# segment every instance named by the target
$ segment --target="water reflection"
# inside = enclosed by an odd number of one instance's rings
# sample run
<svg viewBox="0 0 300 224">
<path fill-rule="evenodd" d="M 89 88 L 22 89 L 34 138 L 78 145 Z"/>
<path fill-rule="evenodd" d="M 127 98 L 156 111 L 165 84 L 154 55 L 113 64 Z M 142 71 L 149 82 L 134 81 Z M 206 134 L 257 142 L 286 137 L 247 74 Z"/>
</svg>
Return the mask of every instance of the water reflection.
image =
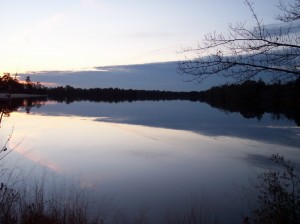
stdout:
<svg viewBox="0 0 300 224">
<path fill-rule="evenodd" d="M 95 121 L 121 123 L 128 124 L 132 124 L 171 129 L 192 131 L 206 135 L 215 137 L 220 136 L 226 136 L 250 139 L 265 142 L 296 147 L 299 147 L 300 137 L 300 130 L 293 121 L 283 118 L 279 120 L 273 119 L 273 115 L 265 113 L 259 121 L 255 118 L 250 119 L 246 119 L 238 113 L 224 113 L 203 103 L 186 101 L 159 101 L 161 102 L 148 101 L 129 103 L 120 103 L 116 104 L 106 103 L 95 103 L 94 102 L 76 102 L 67 105 L 59 103 L 46 104 L 45 106 L 39 109 L 33 109 L 32 112 L 47 115 L 60 115 L 77 116 L 94 117 Z"/>
<path fill-rule="evenodd" d="M 225 223 L 240 223 L 241 219 L 237 209 L 244 206 L 242 186 L 251 186 L 252 181 L 261 170 L 268 169 L 269 165 L 266 159 L 273 153 L 278 153 L 296 162 L 300 162 L 299 142 L 299 129 L 291 120 L 273 120 L 271 115 L 265 114 L 261 120 L 244 118 L 238 113 L 226 114 L 199 102 L 180 101 L 148 102 L 142 102 L 114 104 L 106 103 L 77 102 L 68 105 L 54 102 L 45 102 L 41 108 L 30 107 L 30 113 L 26 113 L 26 107 L 21 107 L 17 112 L 11 113 L 10 119 L 4 119 L 2 131 L 9 131 L 14 126 L 14 137 L 10 143 L 14 145 L 22 139 L 22 144 L 15 150 L 32 161 L 69 177 L 75 176 L 80 178 L 81 187 L 94 189 L 100 195 L 106 193 L 112 196 L 117 204 L 132 213 L 143 204 L 149 205 L 151 209 L 149 213 L 153 223 L 159 223 L 170 203 L 179 206 L 185 204 L 184 201 L 192 195 L 205 196 L 216 214 L 220 216 Z"/>
<path fill-rule="evenodd" d="M 10 120 L 16 124 L 13 142 L 23 139 L 22 144 L 16 151 L 37 163 L 70 177 L 79 176 L 82 187 L 92 188 L 97 191 L 111 195 L 119 206 L 126 208 L 129 213 L 134 213 L 136 208 L 145 202 L 151 209 L 150 217 L 162 217 L 167 202 L 173 200 L 178 202 L 179 206 L 190 195 L 204 195 L 211 200 L 218 214 L 224 214 L 232 212 L 233 206 L 224 206 L 228 201 L 227 195 L 235 195 L 230 197 L 235 206 L 240 202 L 239 196 L 234 193 L 237 185 L 248 185 L 248 176 L 253 176 L 252 169 L 235 158 L 244 157 L 244 152 L 239 150 L 253 151 L 252 147 L 247 146 L 247 141 L 243 142 L 232 139 L 216 139 L 187 131 L 105 122 L 94 122 L 94 118 L 78 117 L 27 115 L 19 112 L 12 114 Z M 6 120 L 5 128 L 13 125 Z"/>
<path fill-rule="evenodd" d="M 268 113 L 260 114 L 260 119 L 252 118 L 245 119 L 244 116 L 236 112 L 230 113 L 224 113 L 203 103 L 187 101 L 139 101 L 132 103 L 125 102 L 121 103 L 95 103 L 87 101 L 78 101 L 70 104 L 58 103 L 54 101 L 50 101 L 29 98 L 28 99 L 0 100 L 0 107 L 1 111 L 0 122 L 3 116 L 8 116 L 11 112 L 19 110 L 39 114 L 59 116 L 58 115 L 76 116 L 93 117 L 95 121 L 132 124 L 180 130 L 188 130 L 210 136 L 228 136 L 255 140 L 282 145 L 298 147 L 300 139 L 300 133 L 299 129 L 293 121 L 281 116 Z"/>
<path fill-rule="evenodd" d="M 33 107 L 39 108 L 43 105 L 44 105 L 47 100 L 45 98 L 44 100 L 41 98 L 17 98 L 13 99 L 9 98 L 8 99 L 4 98 L 2 99 L 0 99 L 0 110 L 1 116 L 0 121 L 2 121 L 3 116 L 9 116 L 11 112 L 17 111 L 20 109 L 24 109 L 28 114 Z"/>
</svg>

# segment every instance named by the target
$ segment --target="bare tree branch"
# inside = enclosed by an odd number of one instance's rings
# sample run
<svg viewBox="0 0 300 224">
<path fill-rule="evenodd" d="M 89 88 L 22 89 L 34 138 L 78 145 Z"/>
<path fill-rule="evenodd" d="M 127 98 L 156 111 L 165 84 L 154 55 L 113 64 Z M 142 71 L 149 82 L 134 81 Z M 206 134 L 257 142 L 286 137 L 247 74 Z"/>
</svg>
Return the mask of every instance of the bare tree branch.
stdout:
<svg viewBox="0 0 300 224">
<path fill-rule="evenodd" d="M 288 30 L 284 29 L 280 29 L 275 33 L 266 27 L 258 17 L 254 10 L 253 5 L 249 0 L 245 0 L 245 4 L 249 9 L 256 23 L 255 27 L 251 29 L 246 28 L 245 23 L 238 23 L 234 25 L 230 24 L 227 36 L 215 32 L 205 35 L 204 40 L 197 48 L 192 48 L 184 49 L 182 53 L 185 55 L 185 60 L 179 62 L 178 68 L 179 72 L 193 76 L 193 80 L 200 82 L 212 75 L 221 75 L 225 77 L 231 77 L 239 81 L 247 80 L 255 77 L 260 74 L 269 74 L 272 78 L 289 79 L 300 77 L 300 39 L 298 33 L 292 33 Z M 294 5 L 289 6 L 295 8 L 300 5 L 300 0 L 297 0 Z M 281 3 L 280 9 L 286 12 L 288 8 Z"/>
<path fill-rule="evenodd" d="M 278 7 L 282 12 L 282 14 L 276 16 L 276 19 L 283 22 L 289 22 L 294 21 L 300 19 L 300 0 L 294 0 L 296 1 L 292 4 L 287 4 L 282 1 L 280 1 Z"/>
</svg>

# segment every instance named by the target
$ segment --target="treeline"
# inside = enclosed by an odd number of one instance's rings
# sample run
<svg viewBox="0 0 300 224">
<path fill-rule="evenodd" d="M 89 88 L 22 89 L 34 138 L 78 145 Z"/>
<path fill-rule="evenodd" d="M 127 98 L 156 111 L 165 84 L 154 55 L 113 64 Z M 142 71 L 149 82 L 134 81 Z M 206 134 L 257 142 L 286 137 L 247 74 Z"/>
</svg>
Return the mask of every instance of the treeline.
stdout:
<svg viewBox="0 0 300 224">
<path fill-rule="evenodd" d="M 75 101 L 83 100 L 87 100 L 97 102 L 123 102 L 144 101 L 173 100 L 189 100 L 193 101 L 199 99 L 199 92 L 173 92 L 169 91 L 147 90 L 134 90 L 130 89 L 126 90 L 117 88 L 96 88 L 86 89 L 76 88 L 69 86 L 64 87 L 59 87 L 51 88 L 47 89 L 47 95 L 51 100 L 55 100 L 60 102 L 64 101 L 68 103 Z"/>
<path fill-rule="evenodd" d="M 238 112 L 247 118 L 256 118 L 260 119 L 264 113 L 271 113 L 279 118 L 283 113 L 287 118 L 295 120 L 298 126 L 300 126 L 300 78 L 297 80 L 283 84 L 279 83 L 270 84 L 266 84 L 262 81 L 247 81 L 241 84 L 234 84 L 215 87 L 201 93 L 200 99 L 214 107 L 230 112 Z"/>
<path fill-rule="evenodd" d="M 5 93 L 9 94 L 14 93 L 35 94 L 46 94 L 47 88 L 39 82 L 31 82 L 30 78 L 28 75 L 25 80 L 26 81 L 21 81 L 17 79 L 17 75 L 16 73 L 13 77 L 10 73 L 4 73 L 4 74 L 0 79 L 0 93 Z"/>
<path fill-rule="evenodd" d="M 248 80 L 241 84 L 234 84 L 218 86 L 205 91 L 177 92 L 170 91 L 121 89 L 117 88 L 93 88 L 89 89 L 75 88 L 71 86 L 47 87 L 43 86 L 39 82 L 35 83 L 31 82 L 29 75 L 23 83 L 16 78 L 7 73 L 0 78 L 0 92 L 13 93 L 22 93 L 44 95 L 50 100 L 69 103 L 76 101 L 86 100 L 96 102 L 108 102 L 115 103 L 122 102 L 145 101 L 174 100 L 184 100 L 205 102 L 212 106 L 228 112 L 239 112 L 246 118 L 254 118 L 261 119 L 264 113 L 271 113 L 278 118 L 282 115 L 294 120 L 300 127 L 300 78 L 294 81 L 283 84 L 279 83 L 267 84 L 261 80 L 257 81 Z"/>
<path fill-rule="evenodd" d="M 21 93 L 28 94 L 47 95 L 48 99 L 55 100 L 61 102 L 65 102 L 69 103 L 80 100 L 87 100 L 97 102 L 122 102 L 126 101 L 131 102 L 139 100 L 154 100 L 152 101 L 161 100 L 199 100 L 199 95 L 198 97 L 199 92 L 175 92 L 169 91 L 147 90 L 136 90 L 128 89 L 128 90 L 116 88 L 91 88 L 89 89 L 75 88 L 69 85 L 65 86 L 53 87 L 46 87 L 39 82 L 36 83 L 31 81 L 29 75 L 24 82 L 17 79 L 17 73 L 14 77 L 9 73 L 5 73 L 0 79 L 0 93 Z"/>
</svg>

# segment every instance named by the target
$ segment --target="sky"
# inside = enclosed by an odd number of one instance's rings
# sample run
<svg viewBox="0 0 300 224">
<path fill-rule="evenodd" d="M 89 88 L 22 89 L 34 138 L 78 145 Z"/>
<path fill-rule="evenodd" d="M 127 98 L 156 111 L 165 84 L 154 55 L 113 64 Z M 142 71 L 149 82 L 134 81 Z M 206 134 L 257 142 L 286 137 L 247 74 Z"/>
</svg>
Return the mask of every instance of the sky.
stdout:
<svg viewBox="0 0 300 224">
<path fill-rule="evenodd" d="M 251 27 L 253 23 L 250 12 L 241 0 L 142 0 L 0 0 L 0 72 L 20 73 L 44 71 L 76 71 L 89 69 L 100 66 L 125 65 L 157 62 L 178 61 L 181 56 L 180 52 L 183 48 L 195 46 L 200 42 L 204 34 L 215 31 L 226 33 L 229 23 L 242 22 L 247 22 L 247 26 Z M 253 0 L 255 9 L 258 15 L 267 24 L 275 23 L 274 16 L 278 11 L 276 7 L 278 0 Z"/>
</svg>

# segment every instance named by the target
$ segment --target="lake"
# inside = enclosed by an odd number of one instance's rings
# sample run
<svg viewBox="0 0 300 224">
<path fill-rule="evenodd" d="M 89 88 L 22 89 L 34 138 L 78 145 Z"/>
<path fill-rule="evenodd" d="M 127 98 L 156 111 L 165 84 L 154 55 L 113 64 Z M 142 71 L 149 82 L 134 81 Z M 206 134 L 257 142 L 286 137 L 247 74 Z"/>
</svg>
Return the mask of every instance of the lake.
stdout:
<svg viewBox="0 0 300 224">
<path fill-rule="evenodd" d="M 182 213 L 190 206 L 196 204 L 210 212 L 222 223 L 241 223 L 242 217 L 255 205 L 255 182 L 258 174 L 270 169 L 273 165 L 268 158 L 277 153 L 300 165 L 300 129 L 294 121 L 267 113 L 260 119 L 247 119 L 238 113 L 229 113 L 199 102 L 181 101 L 143 101 L 116 103 L 95 103 L 87 101 L 74 102 L 69 104 L 52 101 L 46 101 L 42 106 L 31 108 L 28 114 L 23 107 L 11 113 L 9 117 L 3 117 L 1 127 L 1 142 L 5 141 L 8 135 L 13 131 L 10 147 L 17 146 L 7 159 L 17 161 L 29 170 L 34 166 L 38 169 L 45 169 L 57 176 L 77 180 L 80 188 L 91 190 L 94 200 L 100 200 L 105 196 L 117 207 L 130 217 L 145 208 L 150 223 L 163 223 L 165 216 L 171 212 L 178 214 Z"/>
</svg>

